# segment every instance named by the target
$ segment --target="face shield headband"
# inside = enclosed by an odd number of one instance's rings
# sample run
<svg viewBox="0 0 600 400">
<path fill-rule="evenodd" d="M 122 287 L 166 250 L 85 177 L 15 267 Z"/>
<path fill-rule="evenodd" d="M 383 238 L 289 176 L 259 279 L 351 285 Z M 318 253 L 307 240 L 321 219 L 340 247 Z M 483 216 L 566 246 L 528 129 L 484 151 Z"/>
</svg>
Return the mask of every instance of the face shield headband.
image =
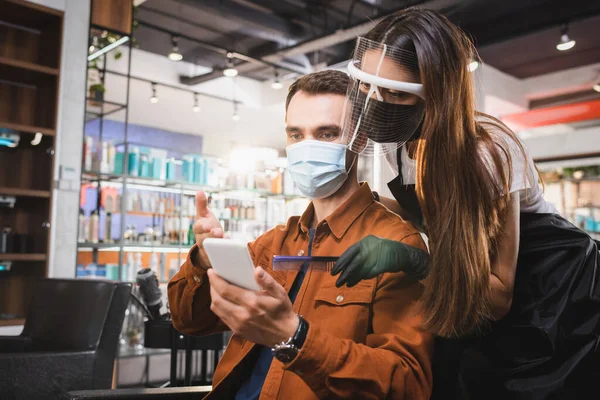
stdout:
<svg viewBox="0 0 600 400">
<path fill-rule="evenodd" d="M 424 90 L 418 75 L 418 61 L 414 52 L 359 38 L 357 42 L 354 59 L 348 64 L 348 71 L 352 79 L 347 93 L 342 136 L 351 151 L 365 155 L 379 155 L 394 151 L 408 141 L 415 133 L 423 120 L 424 110 Z M 403 80 L 389 79 L 393 76 L 397 76 Z"/>
</svg>

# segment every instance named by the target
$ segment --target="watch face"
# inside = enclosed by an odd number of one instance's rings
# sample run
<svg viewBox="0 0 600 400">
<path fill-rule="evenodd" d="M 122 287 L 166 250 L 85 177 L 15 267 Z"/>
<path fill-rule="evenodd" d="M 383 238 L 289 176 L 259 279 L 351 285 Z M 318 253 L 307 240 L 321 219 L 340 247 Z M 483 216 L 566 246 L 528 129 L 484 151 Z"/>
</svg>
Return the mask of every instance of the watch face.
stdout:
<svg viewBox="0 0 600 400">
<path fill-rule="evenodd" d="M 275 358 L 284 363 L 286 363 L 290 362 L 295 358 L 298 353 L 298 350 L 292 345 L 287 345 L 283 346 L 280 346 L 273 351 Z"/>
</svg>

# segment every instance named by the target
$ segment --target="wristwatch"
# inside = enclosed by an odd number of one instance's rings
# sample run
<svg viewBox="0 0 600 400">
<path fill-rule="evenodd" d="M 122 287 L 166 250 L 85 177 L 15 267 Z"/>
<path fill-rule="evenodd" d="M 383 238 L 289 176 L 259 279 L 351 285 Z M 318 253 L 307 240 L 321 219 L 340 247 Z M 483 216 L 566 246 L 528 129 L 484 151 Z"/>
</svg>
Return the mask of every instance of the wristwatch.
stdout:
<svg viewBox="0 0 600 400">
<path fill-rule="evenodd" d="M 286 341 L 275 345 L 271 350 L 274 357 L 283 363 L 288 363 L 294 360 L 301 349 L 306 339 L 309 327 L 308 322 L 300 315 L 298 315 L 299 321 L 298 327 L 294 335 Z"/>
</svg>

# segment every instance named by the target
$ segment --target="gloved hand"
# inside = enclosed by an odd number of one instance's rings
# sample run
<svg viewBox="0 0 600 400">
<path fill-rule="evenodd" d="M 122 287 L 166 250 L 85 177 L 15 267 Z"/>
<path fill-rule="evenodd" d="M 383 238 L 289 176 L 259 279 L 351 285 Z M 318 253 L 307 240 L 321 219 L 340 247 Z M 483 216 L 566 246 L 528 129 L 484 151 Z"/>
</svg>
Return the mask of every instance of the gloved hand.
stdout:
<svg viewBox="0 0 600 400">
<path fill-rule="evenodd" d="M 335 284 L 339 287 L 346 283 L 348 287 L 352 287 L 362 280 L 374 278 L 382 273 L 403 271 L 410 277 L 416 280 L 421 280 L 427 275 L 428 254 L 423 250 L 395 241 L 369 235 L 347 249 L 337 261 L 330 274 L 335 275 L 341 273 Z"/>
</svg>

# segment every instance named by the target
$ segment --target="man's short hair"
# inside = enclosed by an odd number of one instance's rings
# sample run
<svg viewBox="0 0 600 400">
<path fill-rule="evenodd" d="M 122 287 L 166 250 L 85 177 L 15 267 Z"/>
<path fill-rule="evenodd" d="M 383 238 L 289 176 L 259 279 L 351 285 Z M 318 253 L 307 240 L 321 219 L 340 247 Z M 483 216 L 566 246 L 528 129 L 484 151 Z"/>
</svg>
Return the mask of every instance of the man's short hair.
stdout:
<svg viewBox="0 0 600 400">
<path fill-rule="evenodd" d="M 325 94 L 333 94 L 345 96 L 346 94 L 349 83 L 349 76 L 344 72 L 337 70 L 325 70 L 308 74 L 296 80 L 289 88 L 285 106 L 286 112 L 292 98 L 297 92 L 302 91 L 312 95 Z"/>
</svg>

